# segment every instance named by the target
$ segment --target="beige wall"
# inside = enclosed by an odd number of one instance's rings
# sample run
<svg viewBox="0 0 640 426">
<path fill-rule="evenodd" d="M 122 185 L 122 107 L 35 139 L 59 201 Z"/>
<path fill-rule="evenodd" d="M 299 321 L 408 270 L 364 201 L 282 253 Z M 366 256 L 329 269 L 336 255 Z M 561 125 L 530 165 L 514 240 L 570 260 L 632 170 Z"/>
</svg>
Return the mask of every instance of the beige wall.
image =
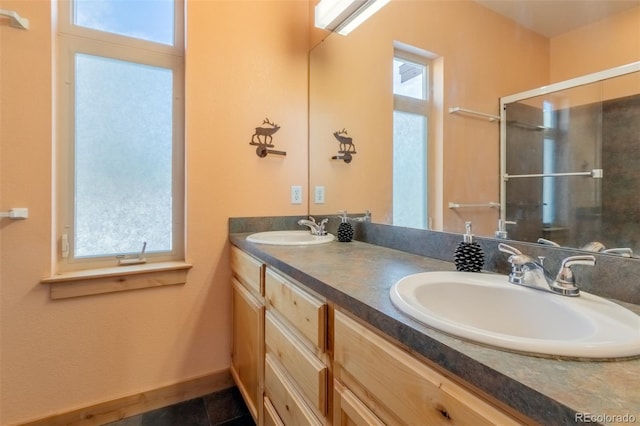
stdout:
<svg viewBox="0 0 640 426">
<path fill-rule="evenodd" d="M 227 368 L 230 363 L 230 297 L 227 231 L 227 219 L 231 216 L 306 214 L 306 201 L 300 206 L 289 205 L 289 185 L 307 186 L 307 79 L 308 9 L 306 1 L 237 1 L 201 0 L 188 2 L 188 44 L 186 65 L 187 155 L 187 260 L 194 263 L 186 285 L 125 292 L 58 301 L 50 300 L 48 287 L 38 282 L 50 272 L 52 219 L 51 175 L 52 171 L 52 103 L 51 4 L 47 1 L 1 0 L 0 8 L 13 9 L 31 20 L 31 29 L 24 32 L 0 23 L 0 208 L 29 207 L 30 218 L 22 221 L 1 220 L 0 271 L 0 425 L 16 423 L 159 387 Z M 259 159 L 249 141 L 253 132 L 266 116 L 282 126 L 274 139 L 277 148 L 287 152 L 287 157 Z"/>
<path fill-rule="evenodd" d="M 631 63 L 640 60 L 640 6 L 608 18 L 550 39 L 550 83 L 557 82 L 619 66 Z"/>
<path fill-rule="evenodd" d="M 0 8 L 17 10 L 31 21 L 31 30 L 21 31 L 0 23 L 0 210 L 16 207 L 29 207 L 31 217 L 24 221 L 0 220 L 0 424 L 16 423 L 150 389 L 229 367 L 230 340 L 227 223 L 228 216 L 305 214 L 307 204 L 289 205 L 289 185 L 307 186 L 307 43 L 315 44 L 318 32 L 309 32 L 308 18 L 311 11 L 304 0 L 292 1 L 259 0 L 253 1 L 195 0 L 188 3 L 187 104 L 187 260 L 195 264 L 186 285 L 56 301 L 49 300 L 48 287 L 38 282 L 50 272 L 52 220 L 52 97 L 51 12 L 49 1 L 0 0 Z M 485 151 L 497 151 L 497 126 L 445 114 L 444 125 L 456 128 L 444 137 L 446 154 L 464 158 L 446 166 L 445 179 L 459 190 L 460 202 L 475 200 L 479 189 L 496 188 L 496 181 L 470 180 L 482 174 L 475 168 Z M 489 72 L 489 86 L 476 84 L 488 76 L 479 73 L 468 85 L 457 85 L 459 75 L 445 75 L 447 103 L 443 106 L 462 106 L 490 112 L 497 106 L 485 92 L 500 83 L 498 97 L 548 83 L 535 81 L 522 88 L 510 82 L 510 76 L 525 69 L 548 67 L 524 51 L 512 58 L 516 70 L 504 66 Z M 473 47 L 474 34 L 487 34 L 492 41 L 503 43 L 498 27 L 477 26 L 476 15 L 460 10 L 461 16 L 469 17 L 468 37 L 450 38 L 446 43 L 466 45 L 474 60 L 470 62 L 462 55 L 447 63 L 466 66 L 464 73 L 474 76 L 496 48 L 490 43 Z M 254 129 L 266 116 L 282 126 L 274 141 L 288 156 L 259 159 L 249 141 Z M 444 19 L 435 19 L 433 25 L 422 28 L 433 36 L 448 33 Z M 552 64 L 564 56 L 559 42 L 552 41 Z M 444 38 L 433 45 L 436 52 L 447 52 Z M 637 42 L 637 16 L 628 27 Z M 561 71 L 552 71 L 552 81 L 563 79 Z"/>
</svg>

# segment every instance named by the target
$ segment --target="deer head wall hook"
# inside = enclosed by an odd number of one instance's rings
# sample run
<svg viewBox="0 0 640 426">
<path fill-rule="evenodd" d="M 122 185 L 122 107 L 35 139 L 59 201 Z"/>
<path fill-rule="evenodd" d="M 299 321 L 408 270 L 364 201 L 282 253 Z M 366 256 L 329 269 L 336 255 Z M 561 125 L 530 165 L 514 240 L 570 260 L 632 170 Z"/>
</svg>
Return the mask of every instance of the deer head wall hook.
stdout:
<svg viewBox="0 0 640 426">
<path fill-rule="evenodd" d="M 334 137 L 338 140 L 339 144 L 339 148 L 338 155 L 331 157 L 333 159 L 342 160 L 346 163 L 350 163 L 353 159 L 352 155 L 356 154 L 355 144 L 353 142 L 352 137 L 349 137 L 346 129 L 344 128 L 341 130 L 333 133 Z"/>
<path fill-rule="evenodd" d="M 259 157 L 263 158 L 270 154 L 281 155 L 285 156 L 287 152 L 269 149 L 275 146 L 272 143 L 274 134 L 280 129 L 280 126 L 271 121 L 267 118 L 261 123 L 271 126 L 269 127 L 256 127 L 255 132 L 252 136 L 250 144 L 257 146 L 256 153 Z"/>
</svg>

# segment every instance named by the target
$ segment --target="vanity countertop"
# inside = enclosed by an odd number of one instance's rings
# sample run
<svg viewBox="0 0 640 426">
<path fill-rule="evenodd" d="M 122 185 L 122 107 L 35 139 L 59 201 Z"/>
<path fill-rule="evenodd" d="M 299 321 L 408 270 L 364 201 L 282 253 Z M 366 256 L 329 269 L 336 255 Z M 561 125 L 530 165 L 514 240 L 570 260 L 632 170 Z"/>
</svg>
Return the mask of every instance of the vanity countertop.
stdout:
<svg viewBox="0 0 640 426">
<path fill-rule="evenodd" d="M 254 244 L 246 241 L 247 234 L 233 234 L 229 235 L 231 243 L 250 253 L 321 295 L 341 309 L 349 312 L 492 396 L 544 425 L 607 424 L 621 423 L 623 418 L 640 423 L 640 359 L 606 362 L 589 362 L 536 357 L 503 351 L 460 340 L 427 327 L 407 316 L 392 305 L 388 291 L 398 279 L 413 273 L 441 270 L 456 270 L 452 263 L 356 241 L 345 243 L 334 242 L 315 246 L 281 246 Z M 576 415 L 590 416 L 596 422 L 576 421 Z"/>
</svg>

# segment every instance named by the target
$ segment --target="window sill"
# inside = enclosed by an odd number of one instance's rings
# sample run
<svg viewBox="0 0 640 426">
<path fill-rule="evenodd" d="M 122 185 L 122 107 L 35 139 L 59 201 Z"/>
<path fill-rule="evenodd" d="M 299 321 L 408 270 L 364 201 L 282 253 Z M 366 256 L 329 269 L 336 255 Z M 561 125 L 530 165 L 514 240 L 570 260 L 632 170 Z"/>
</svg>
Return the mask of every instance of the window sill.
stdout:
<svg viewBox="0 0 640 426">
<path fill-rule="evenodd" d="M 41 280 L 41 284 L 50 284 L 51 299 L 60 299 L 148 288 L 185 284 L 188 271 L 193 265 L 183 262 L 161 262 L 127 266 L 117 266 L 106 268 L 68 272 L 54 275 Z"/>
</svg>

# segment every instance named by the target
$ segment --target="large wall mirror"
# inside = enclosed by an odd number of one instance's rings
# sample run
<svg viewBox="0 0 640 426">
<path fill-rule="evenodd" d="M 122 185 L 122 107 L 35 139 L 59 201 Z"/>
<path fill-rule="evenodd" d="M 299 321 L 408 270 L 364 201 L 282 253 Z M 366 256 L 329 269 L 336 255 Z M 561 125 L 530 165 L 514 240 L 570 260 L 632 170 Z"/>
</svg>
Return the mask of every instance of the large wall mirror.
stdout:
<svg viewBox="0 0 640 426">
<path fill-rule="evenodd" d="M 330 34 L 310 52 L 309 212 L 312 216 L 334 215 L 340 210 L 360 213 L 370 209 L 373 222 L 451 232 L 464 232 L 464 221 L 472 221 L 474 234 L 493 237 L 501 215 L 500 184 L 500 98 L 639 61 L 640 57 L 640 1 L 485 1 L 393 0 L 348 36 Z"/>
</svg>

